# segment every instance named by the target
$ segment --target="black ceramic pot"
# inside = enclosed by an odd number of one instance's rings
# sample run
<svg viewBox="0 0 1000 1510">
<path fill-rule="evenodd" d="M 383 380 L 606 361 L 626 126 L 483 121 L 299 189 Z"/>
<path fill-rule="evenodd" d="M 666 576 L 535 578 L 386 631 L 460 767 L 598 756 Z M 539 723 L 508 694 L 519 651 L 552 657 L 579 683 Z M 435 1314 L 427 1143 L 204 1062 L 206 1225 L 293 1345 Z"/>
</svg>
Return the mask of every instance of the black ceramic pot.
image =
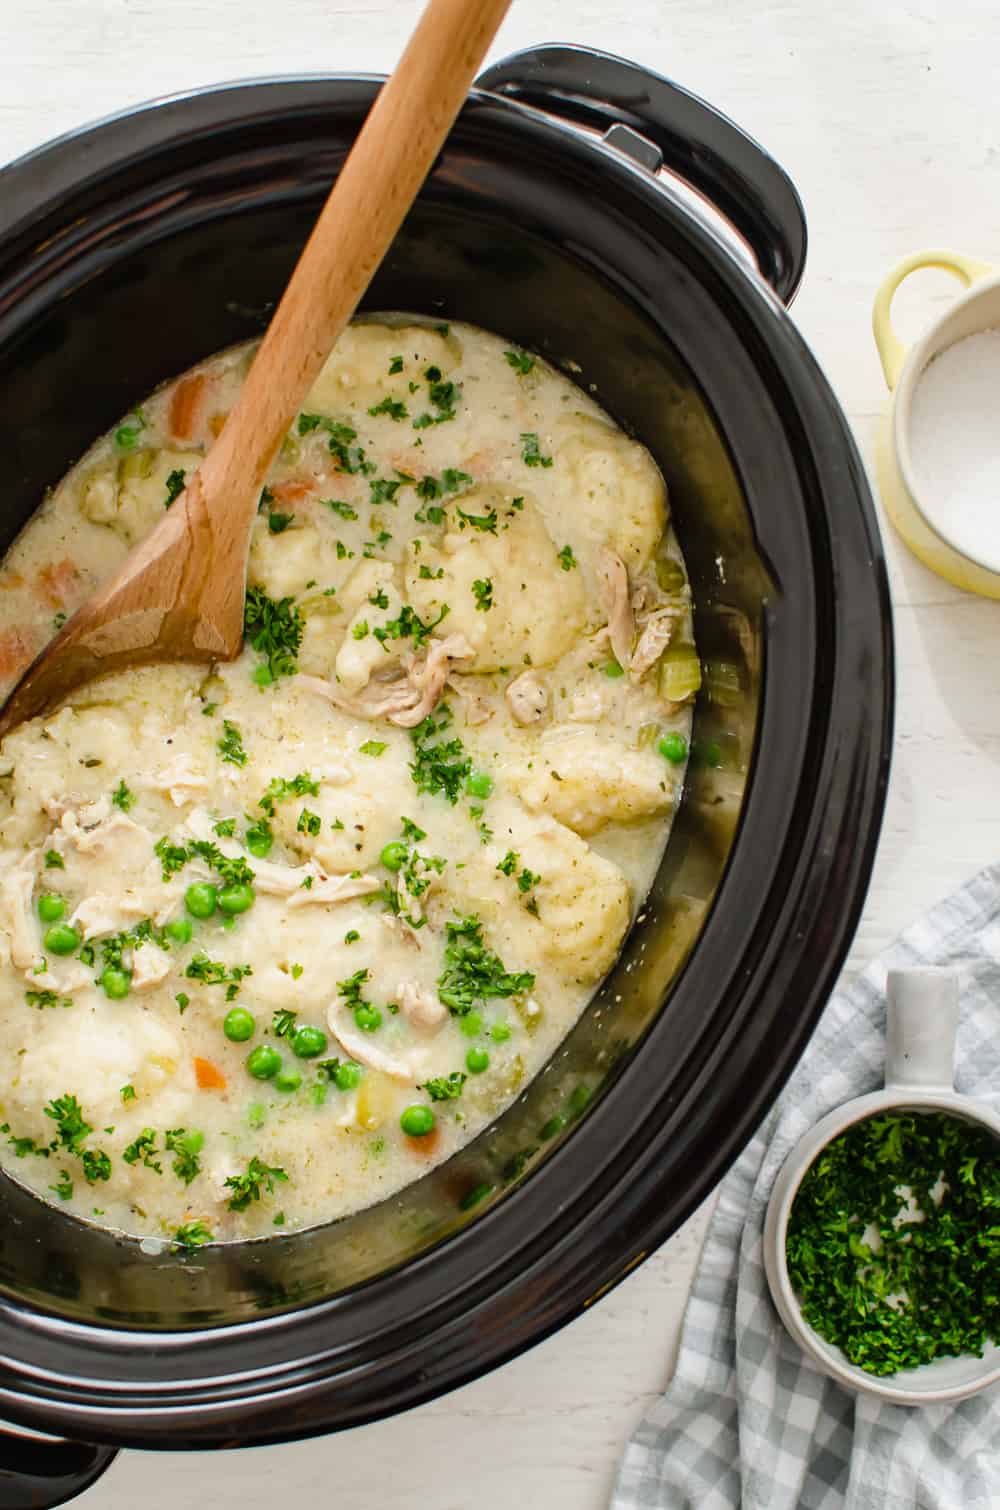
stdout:
<svg viewBox="0 0 1000 1510">
<path fill-rule="evenodd" d="M 695 1208 L 752 1134 L 803 1049 L 841 966 L 863 901 L 883 804 L 891 736 L 891 625 L 884 564 L 863 470 L 837 402 L 784 310 L 801 275 L 806 231 L 790 182 L 756 144 L 704 103 L 629 63 L 578 49 L 554 46 L 513 57 L 483 76 L 365 303 L 478 323 L 563 363 L 652 451 L 666 476 L 697 599 L 697 633 L 709 674 L 696 716 L 696 763 L 654 892 L 605 987 L 546 1071 L 488 1134 L 398 1198 L 326 1229 L 182 1257 L 155 1255 L 63 1216 L 0 1178 L 0 1415 L 71 1441 L 58 1448 L 0 1439 L 0 1508 L 54 1504 L 94 1477 L 119 1444 L 172 1448 L 269 1442 L 351 1426 L 413 1405 L 479 1374 L 556 1329 L 619 1280 Z M 138 396 L 205 355 L 260 331 L 380 81 L 326 76 L 235 85 L 160 102 L 70 135 L 0 173 L 0 372 L 4 469 L 0 548 L 10 540 L 48 487 Z M 759 274 L 654 172 L 662 159 L 724 213 L 752 250 Z"/>
</svg>

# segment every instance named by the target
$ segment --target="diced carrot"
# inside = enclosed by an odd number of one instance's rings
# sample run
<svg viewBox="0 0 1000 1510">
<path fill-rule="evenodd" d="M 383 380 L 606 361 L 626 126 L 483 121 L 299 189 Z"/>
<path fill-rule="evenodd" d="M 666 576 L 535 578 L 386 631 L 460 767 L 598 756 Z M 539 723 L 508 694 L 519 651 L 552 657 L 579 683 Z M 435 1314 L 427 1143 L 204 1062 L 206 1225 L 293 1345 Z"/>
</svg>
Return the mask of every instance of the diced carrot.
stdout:
<svg viewBox="0 0 1000 1510">
<path fill-rule="evenodd" d="M 195 1056 L 194 1063 L 197 1084 L 199 1088 L 208 1089 L 225 1089 L 227 1085 L 226 1078 L 218 1067 L 209 1060 Z"/>
<path fill-rule="evenodd" d="M 65 558 L 61 561 L 49 563 L 37 573 L 37 593 L 48 605 L 55 609 L 65 609 L 77 595 L 75 591 L 81 580 L 82 573 L 71 559 Z"/>
<path fill-rule="evenodd" d="M 27 631 L 19 628 L 13 628 L 0 634 L 0 677 L 7 678 L 19 673 L 28 665 L 39 647 Z"/>
<path fill-rule="evenodd" d="M 189 439 L 193 434 L 199 415 L 206 386 L 206 378 L 204 374 L 198 373 L 183 378 L 174 386 L 169 405 L 168 421 L 171 432 L 177 439 Z"/>
</svg>

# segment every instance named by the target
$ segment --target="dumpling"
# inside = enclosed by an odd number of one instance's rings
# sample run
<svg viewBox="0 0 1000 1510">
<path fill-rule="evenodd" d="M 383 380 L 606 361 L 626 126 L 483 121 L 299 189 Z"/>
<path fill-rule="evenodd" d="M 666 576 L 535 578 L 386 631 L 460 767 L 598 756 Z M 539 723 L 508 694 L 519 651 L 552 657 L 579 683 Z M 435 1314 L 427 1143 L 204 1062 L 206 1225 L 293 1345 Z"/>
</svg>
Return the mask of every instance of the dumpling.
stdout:
<svg viewBox="0 0 1000 1510">
<path fill-rule="evenodd" d="M 145 538 L 163 513 L 171 494 L 176 495 L 194 474 L 203 459 L 200 451 L 164 448 L 138 450 L 122 459 L 118 465 L 117 478 L 109 471 L 96 472 L 83 487 L 80 507 L 83 515 L 96 523 L 109 525 L 129 546 Z"/>
<path fill-rule="evenodd" d="M 667 773 L 664 761 L 653 751 L 629 749 L 617 741 L 589 729 L 579 728 L 569 731 L 555 730 L 529 753 L 516 755 L 505 773 L 510 785 L 531 812 L 547 812 L 580 835 L 592 835 L 609 823 L 635 823 L 670 811 L 675 801 L 674 784 Z"/>
<path fill-rule="evenodd" d="M 345 576 L 344 567 L 336 555 L 336 538 L 328 531 L 319 529 L 310 522 L 298 522 L 278 535 L 271 532 L 266 518 L 262 516 L 255 521 L 251 542 L 248 576 L 249 584 L 263 587 L 270 597 L 277 599 L 287 596 L 298 596 L 305 592 L 307 583 L 317 583 L 322 587 L 336 584 Z"/>
<path fill-rule="evenodd" d="M 666 489 L 661 475 L 647 450 L 617 429 L 593 417 L 578 414 L 564 420 L 558 444 L 559 464 L 572 513 L 574 530 L 594 548 L 605 545 L 619 555 L 631 574 L 639 572 L 648 562 L 666 526 L 668 513 Z"/>
<path fill-rule="evenodd" d="M 367 408 L 387 397 L 401 399 L 411 408 L 420 398 L 409 391 L 409 382 L 423 383 L 427 367 L 437 368 L 443 378 L 456 365 L 458 342 L 430 327 L 416 326 L 393 327 L 361 323 L 349 326 L 342 334 L 303 406 L 304 411 L 333 415 L 342 412 L 346 402 Z"/>
<path fill-rule="evenodd" d="M 469 493 L 447 509 L 446 532 L 438 543 L 424 539 L 409 546 L 405 566 L 406 593 L 411 603 L 425 622 L 435 621 L 447 606 L 447 634 L 460 633 L 476 652 L 466 669 L 473 672 L 487 672 L 503 667 L 543 666 L 554 662 L 570 648 L 584 628 L 586 613 L 585 591 L 578 572 L 558 570 L 557 549 L 536 506 L 525 498 L 517 508 L 498 490 L 483 488 Z"/>
</svg>

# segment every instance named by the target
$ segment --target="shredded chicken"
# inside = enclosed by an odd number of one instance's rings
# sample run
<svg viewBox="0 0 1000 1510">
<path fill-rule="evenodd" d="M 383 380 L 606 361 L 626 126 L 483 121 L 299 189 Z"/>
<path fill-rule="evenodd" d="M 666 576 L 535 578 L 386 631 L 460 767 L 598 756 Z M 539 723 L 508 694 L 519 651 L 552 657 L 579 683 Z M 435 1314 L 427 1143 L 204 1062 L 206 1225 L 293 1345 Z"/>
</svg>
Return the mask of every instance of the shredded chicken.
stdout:
<svg viewBox="0 0 1000 1510">
<path fill-rule="evenodd" d="M 345 693 L 334 683 L 310 676 L 299 676 L 297 685 L 324 697 L 336 706 L 356 716 L 372 719 L 384 718 L 400 727 L 411 728 L 423 721 L 438 703 L 454 662 L 471 658 L 476 654 L 463 635 L 453 635 L 442 640 L 432 639 L 426 654 L 413 660 L 407 669 L 390 680 L 375 677 L 361 691 Z"/>
<path fill-rule="evenodd" d="M 466 724 L 471 727 L 480 725 L 492 718 L 495 710 L 488 696 L 480 690 L 476 679 L 467 675 L 449 675 L 447 685 L 462 699 Z"/>
<path fill-rule="evenodd" d="M 170 971 L 171 963 L 169 955 L 157 945 L 151 942 L 146 942 L 132 951 L 132 987 L 137 990 L 147 989 L 162 982 Z"/>
<path fill-rule="evenodd" d="M 523 673 L 507 685 L 504 695 L 513 718 L 519 725 L 526 725 L 536 721 L 544 715 L 548 706 L 548 690 L 537 674 L 529 671 Z"/>
<path fill-rule="evenodd" d="M 654 666 L 670 641 L 679 612 L 673 608 L 663 608 L 652 611 L 643 624 L 637 645 L 629 663 L 629 671 L 632 678 L 637 681 Z"/>
<path fill-rule="evenodd" d="M 570 699 L 567 717 L 569 721 L 580 723 L 595 723 L 600 721 L 604 714 L 604 702 L 601 692 L 596 688 L 583 688 L 576 691 Z"/>
<path fill-rule="evenodd" d="M 628 667 L 631 658 L 635 627 L 634 616 L 630 600 L 627 570 L 620 557 L 606 547 L 602 547 L 598 555 L 597 566 L 597 579 L 602 606 L 607 616 L 609 635 L 614 655 L 622 667 Z"/>
<path fill-rule="evenodd" d="M 122 813 L 117 811 L 110 816 L 103 817 L 90 828 L 81 821 L 88 810 L 82 807 L 77 814 L 70 809 L 63 814 L 60 826 L 68 841 L 81 853 L 95 852 L 100 853 L 115 847 L 125 834 L 139 836 L 148 841 L 149 836 L 146 830 Z M 97 804 L 90 805 L 96 808 Z"/>
<path fill-rule="evenodd" d="M 435 1031 L 441 1027 L 448 1018 L 448 1011 L 434 993 L 410 981 L 401 981 L 396 989 L 395 998 L 404 1017 L 418 1030 Z"/>
<path fill-rule="evenodd" d="M 328 877 L 324 872 L 319 872 L 311 887 L 305 887 L 300 883 L 289 899 L 289 908 L 297 908 L 312 904 L 327 904 L 343 902 L 361 896 L 368 895 L 379 889 L 380 883 L 370 875 Z M 293 871 L 292 875 L 297 875 L 299 871 Z M 308 865 L 304 870 L 310 870 Z"/>
<path fill-rule="evenodd" d="M 167 764 L 154 773 L 148 784 L 154 791 L 165 791 L 174 805 L 180 807 L 207 794 L 209 785 L 207 774 L 193 765 L 191 756 L 186 753 L 179 753 Z"/>
<path fill-rule="evenodd" d="M 80 931 L 85 940 L 100 935 L 114 933 L 127 925 L 127 917 L 119 899 L 102 892 L 95 892 L 80 903 L 69 918 L 70 923 Z"/>
<path fill-rule="evenodd" d="M 314 859 L 295 867 L 254 857 L 251 862 L 255 888 L 260 894 L 290 898 L 289 906 L 296 908 L 313 904 L 337 903 L 378 890 L 379 882 L 369 875 L 330 875 Z M 195 809 L 187 816 L 186 825 L 195 838 L 211 838 L 228 858 L 244 857 L 243 849 L 235 841 L 215 835 L 212 817 L 203 809 Z"/>
<path fill-rule="evenodd" d="M 398 1080 L 412 1084 L 422 1078 L 426 1070 L 426 1049 L 420 1045 L 413 1046 L 409 1051 L 392 1052 L 377 1041 L 376 1036 L 359 1029 L 341 1003 L 333 1003 L 328 1010 L 328 1024 L 332 1033 L 346 1053 L 358 1062 Z"/>
<path fill-rule="evenodd" d="M 17 969 L 27 969 L 38 962 L 40 952 L 38 930 L 34 920 L 31 904 L 35 875 L 34 860 L 30 858 L 5 873 L 0 884 L 0 927 L 8 936 L 11 962 Z"/>
</svg>

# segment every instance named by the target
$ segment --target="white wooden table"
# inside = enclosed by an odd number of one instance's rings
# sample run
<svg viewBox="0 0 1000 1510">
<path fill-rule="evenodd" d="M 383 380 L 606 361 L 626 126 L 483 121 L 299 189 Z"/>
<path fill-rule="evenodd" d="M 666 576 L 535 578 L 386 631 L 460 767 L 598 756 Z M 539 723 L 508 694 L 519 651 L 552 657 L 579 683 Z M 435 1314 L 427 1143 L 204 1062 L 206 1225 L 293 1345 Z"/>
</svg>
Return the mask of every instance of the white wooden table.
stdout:
<svg viewBox="0 0 1000 1510">
<path fill-rule="evenodd" d="M 760 139 L 788 168 L 804 197 L 811 230 L 810 261 L 794 316 L 827 370 L 869 458 L 884 391 L 868 328 L 871 294 L 884 269 L 901 254 L 927 244 L 947 244 L 1000 261 L 1000 141 L 995 104 L 997 28 L 994 0 L 839 0 L 631 0 L 629 7 L 609 0 L 521 0 L 503 30 L 493 56 L 539 41 L 579 41 L 637 58 L 709 98 Z M 263 1510 L 280 1500 L 309 1507 L 337 1503 L 363 1510 L 510 1510 L 595 1510 L 605 1504 L 622 1443 L 671 1370 L 682 1311 L 705 1223 L 703 1212 L 597 1308 L 531 1353 L 467 1388 L 407 1415 L 334 1438 L 262 1450 L 164 1458 L 126 1452 L 80 1503 L 90 1510 L 160 1510 L 203 1503 L 215 1510 Z M 73 126 L 151 96 L 225 79 L 317 69 L 384 71 L 393 63 L 416 13 L 414 0 L 32 0 L 0 0 L 0 162 Z M 966 597 L 931 576 L 888 537 L 896 613 L 899 683 L 896 759 L 882 847 L 851 964 L 863 963 L 926 906 L 1000 854 L 1000 806 L 995 799 L 1000 761 L 1000 606 Z M 955 288 L 944 275 L 926 274 L 896 302 L 911 334 Z"/>
</svg>

